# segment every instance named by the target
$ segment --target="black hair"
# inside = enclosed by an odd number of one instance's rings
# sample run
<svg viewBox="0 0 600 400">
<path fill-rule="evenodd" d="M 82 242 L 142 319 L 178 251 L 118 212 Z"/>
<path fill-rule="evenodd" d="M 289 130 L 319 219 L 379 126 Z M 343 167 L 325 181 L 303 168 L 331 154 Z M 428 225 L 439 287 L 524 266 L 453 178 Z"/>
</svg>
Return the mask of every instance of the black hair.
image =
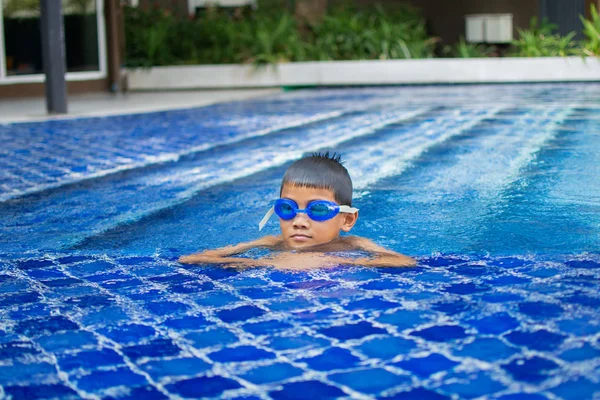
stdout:
<svg viewBox="0 0 600 400">
<path fill-rule="evenodd" d="M 290 184 L 295 186 L 325 189 L 331 190 L 334 194 L 334 198 L 338 204 L 352 206 L 352 181 L 346 168 L 342 165 L 341 156 L 335 153 L 330 155 L 329 151 L 323 153 L 317 153 L 301 158 L 290 165 L 286 171 L 283 178 L 280 190 L 280 194 L 285 184 Z"/>
</svg>

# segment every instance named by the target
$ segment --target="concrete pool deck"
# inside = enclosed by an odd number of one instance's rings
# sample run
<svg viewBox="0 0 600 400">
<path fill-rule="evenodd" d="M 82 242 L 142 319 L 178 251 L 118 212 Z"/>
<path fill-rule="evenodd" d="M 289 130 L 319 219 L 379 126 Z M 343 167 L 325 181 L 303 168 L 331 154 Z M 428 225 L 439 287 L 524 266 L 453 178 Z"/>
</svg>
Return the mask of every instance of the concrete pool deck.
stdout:
<svg viewBox="0 0 600 400">
<path fill-rule="evenodd" d="M 51 120 L 138 113 L 186 108 L 199 107 L 217 103 L 260 97 L 280 93 L 282 89 L 238 89 L 234 90 L 207 90 L 156 92 L 130 92 L 117 94 L 105 93 L 97 93 L 70 95 L 68 101 L 69 113 L 64 115 L 47 115 L 45 97 L 8 99 L 0 99 L 0 124 Z"/>
</svg>

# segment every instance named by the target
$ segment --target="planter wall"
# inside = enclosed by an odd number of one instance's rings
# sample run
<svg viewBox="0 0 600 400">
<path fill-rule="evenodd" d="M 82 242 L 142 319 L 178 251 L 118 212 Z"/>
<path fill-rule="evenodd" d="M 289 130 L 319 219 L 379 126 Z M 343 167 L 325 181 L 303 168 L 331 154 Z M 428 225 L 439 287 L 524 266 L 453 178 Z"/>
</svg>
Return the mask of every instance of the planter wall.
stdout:
<svg viewBox="0 0 600 400">
<path fill-rule="evenodd" d="M 138 90 L 245 88 L 295 86 L 380 85 L 403 84 L 472 83 L 529 82 L 600 81 L 600 58 L 565 57 L 563 58 L 499 58 L 453 59 L 384 60 L 286 63 L 259 68 L 249 65 L 210 65 L 155 67 L 150 69 L 131 69 L 127 71 L 129 90 Z"/>
</svg>

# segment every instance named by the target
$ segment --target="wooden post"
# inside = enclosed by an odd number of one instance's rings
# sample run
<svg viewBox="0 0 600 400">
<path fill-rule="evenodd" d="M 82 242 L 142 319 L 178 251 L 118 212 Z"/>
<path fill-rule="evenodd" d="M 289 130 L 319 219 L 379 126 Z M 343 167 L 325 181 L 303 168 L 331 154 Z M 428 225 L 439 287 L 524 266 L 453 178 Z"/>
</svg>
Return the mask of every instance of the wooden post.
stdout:
<svg viewBox="0 0 600 400">
<path fill-rule="evenodd" d="M 119 34 L 121 30 L 120 27 L 122 10 L 120 4 L 120 0 L 106 0 L 105 7 L 107 30 L 108 69 L 109 84 L 110 91 L 115 92 L 121 92 L 121 62 L 120 36 Z"/>
<path fill-rule="evenodd" d="M 51 114 L 62 114 L 67 113 L 67 100 L 66 73 L 64 41 L 64 35 L 61 0 L 43 0 L 40 2 L 41 8 L 41 32 L 42 54 L 45 76 L 45 90 L 47 111 Z"/>
</svg>

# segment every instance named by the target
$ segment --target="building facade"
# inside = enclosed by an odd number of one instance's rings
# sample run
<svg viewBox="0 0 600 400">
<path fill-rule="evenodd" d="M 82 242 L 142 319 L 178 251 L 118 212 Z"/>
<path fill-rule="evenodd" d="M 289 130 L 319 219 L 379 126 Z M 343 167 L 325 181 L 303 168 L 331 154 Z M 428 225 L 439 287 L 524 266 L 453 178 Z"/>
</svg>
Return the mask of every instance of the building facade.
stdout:
<svg viewBox="0 0 600 400">
<path fill-rule="evenodd" d="M 64 41 L 68 89 L 70 93 L 92 91 L 104 91 L 118 88 L 119 76 L 119 61 L 118 15 L 119 5 L 118 0 L 61 0 L 64 18 Z M 0 0 L 0 97 L 13 97 L 38 96 L 44 93 L 44 73 L 42 59 L 40 16 L 40 2 L 49 0 Z"/>
</svg>

